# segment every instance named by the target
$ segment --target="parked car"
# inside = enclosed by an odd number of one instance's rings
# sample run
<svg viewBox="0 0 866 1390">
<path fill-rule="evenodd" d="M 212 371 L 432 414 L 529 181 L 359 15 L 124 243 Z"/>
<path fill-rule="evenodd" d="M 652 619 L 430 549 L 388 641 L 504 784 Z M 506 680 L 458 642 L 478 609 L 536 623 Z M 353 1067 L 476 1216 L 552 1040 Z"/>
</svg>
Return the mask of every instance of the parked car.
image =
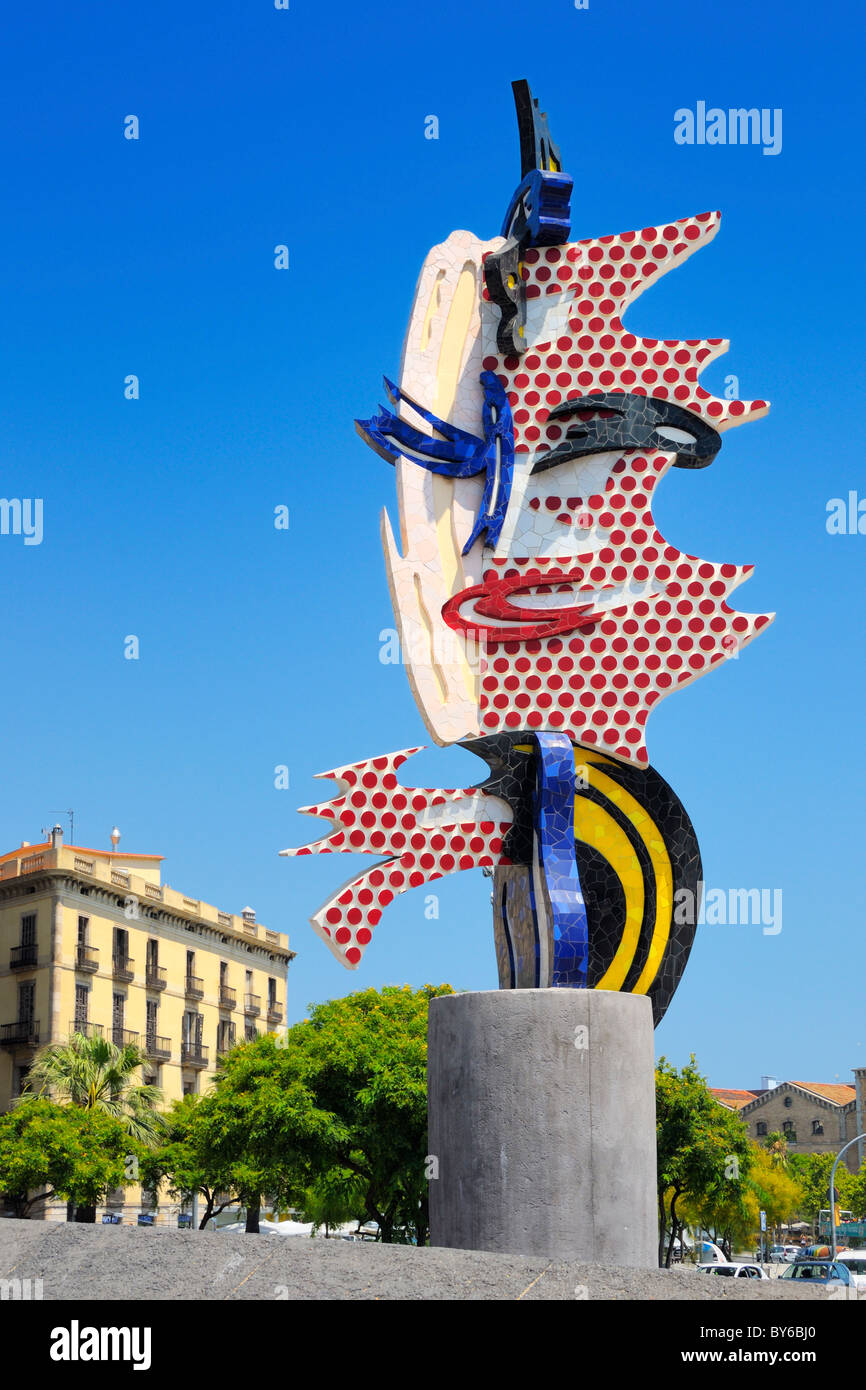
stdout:
<svg viewBox="0 0 866 1390">
<path fill-rule="evenodd" d="M 796 1259 L 802 1252 L 801 1247 L 787 1244 L 785 1245 L 773 1245 L 770 1249 L 768 1258 L 770 1263 L 789 1263 Z"/>
<path fill-rule="evenodd" d="M 769 1277 L 759 1264 L 747 1263 L 738 1263 L 725 1261 L 697 1265 L 698 1272 L 706 1274 L 713 1274 L 725 1277 L 756 1279 L 768 1279 Z"/>
<path fill-rule="evenodd" d="M 852 1283 L 859 1289 L 866 1288 L 866 1251 L 852 1252 L 840 1254 L 836 1262 L 843 1264 L 849 1271 Z"/>
<path fill-rule="evenodd" d="M 804 1282 L 808 1281 L 813 1284 L 834 1287 L 849 1287 L 852 1283 L 852 1275 L 846 1266 L 838 1258 L 836 1261 L 801 1257 L 785 1269 L 779 1277 L 783 1279 L 791 1279 Z"/>
</svg>

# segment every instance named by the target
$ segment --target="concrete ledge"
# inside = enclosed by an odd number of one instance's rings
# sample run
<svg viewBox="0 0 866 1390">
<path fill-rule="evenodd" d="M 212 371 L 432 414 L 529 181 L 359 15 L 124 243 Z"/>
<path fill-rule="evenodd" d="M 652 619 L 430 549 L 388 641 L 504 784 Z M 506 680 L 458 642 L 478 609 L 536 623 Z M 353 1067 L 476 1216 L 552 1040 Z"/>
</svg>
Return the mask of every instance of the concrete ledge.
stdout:
<svg viewBox="0 0 866 1390">
<path fill-rule="evenodd" d="M 39 1291 L 46 1302 L 254 1301 L 313 1300 L 507 1300 L 540 1301 L 675 1300 L 716 1302 L 765 1300 L 806 1301 L 827 1299 L 826 1291 L 793 1287 L 790 1281 L 725 1280 L 686 1270 L 609 1269 L 492 1253 L 377 1245 L 279 1235 L 212 1234 L 153 1228 L 94 1226 L 24 1221 L 0 1218 L 0 1280 L 43 1280 Z M 3 1304 L 10 1329 L 16 1325 L 14 1308 Z"/>
</svg>

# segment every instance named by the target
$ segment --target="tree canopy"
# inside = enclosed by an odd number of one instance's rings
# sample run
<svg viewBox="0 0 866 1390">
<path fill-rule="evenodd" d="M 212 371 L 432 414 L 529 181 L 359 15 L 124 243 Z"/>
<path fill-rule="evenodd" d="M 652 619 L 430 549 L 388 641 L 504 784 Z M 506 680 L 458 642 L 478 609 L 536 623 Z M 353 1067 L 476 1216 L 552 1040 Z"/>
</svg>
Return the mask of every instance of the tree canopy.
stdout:
<svg viewBox="0 0 866 1390">
<path fill-rule="evenodd" d="M 679 1071 L 662 1056 L 656 1068 L 657 1160 L 657 1187 L 659 1210 L 659 1263 L 670 1267 L 674 1246 L 686 1223 L 686 1203 L 705 1228 L 718 1231 L 723 1237 L 740 1229 L 746 1218 L 748 1180 L 754 1157 L 744 1126 L 735 1114 L 719 1104 L 712 1095 L 692 1056 L 689 1063 Z"/>
<path fill-rule="evenodd" d="M 58 1100 L 86 1110 L 99 1110 L 121 1121 L 130 1136 L 144 1143 L 154 1142 L 161 1131 L 162 1121 L 158 1108 L 163 1099 L 161 1089 L 138 1082 L 135 1075 L 147 1059 L 144 1051 L 135 1045 L 119 1046 L 100 1036 L 88 1037 L 75 1033 L 67 1042 L 49 1043 L 37 1052 L 27 1078 L 27 1094 L 51 1095 Z"/>
<path fill-rule="evenodd" d="M 428 1008 L 431 997 L 453 992 L 449 985 L 412 990 L 409 986 L 367 990 L 311 1007 L 309 1018 L 277 1038 L 271 1034 L 236 1049 L 222 1059 L 213 1094 L 202 1103 L 202 1121 L 210 1156 L 231 1169 L 236 1189 L 247 1205 L 257 1205 L 265 1193 L 303 1207 L 311 1188 L 322 1196 L 341 1187 L 351 1193 L 350 1204 L 379 1225 L 383 1242 L 410 1237 L 423 1244 L 428 1234 L 426 1065 Z"/>
<path fill-rule="evenodd" d="M 59 1105 L 47 1099 L 30 1097 L 0 1117 L 0 1190 L 16 1216 L 27 1217 L 38 1204 L 58 1196 L 92 1210 L 111 1187 L 122 1186 L 126 1172 L 125 1161 L 130 1153 L 130 1140 L 123 1125 L 118 1119 L 99 1110 Z"/>
</svg>

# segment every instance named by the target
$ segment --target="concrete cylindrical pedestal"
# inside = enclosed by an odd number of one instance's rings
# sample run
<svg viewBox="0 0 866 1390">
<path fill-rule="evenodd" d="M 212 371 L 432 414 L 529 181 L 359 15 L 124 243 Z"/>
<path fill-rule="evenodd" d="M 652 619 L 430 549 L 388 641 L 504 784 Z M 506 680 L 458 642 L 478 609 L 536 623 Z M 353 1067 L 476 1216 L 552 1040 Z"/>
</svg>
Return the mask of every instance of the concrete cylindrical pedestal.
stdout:
<svg viewBox="0 0 866 1390">
<path fill-rule="evenodd" d="M 626 993 L 556 988 L 475 992 L 434 998 L 430 1003 L 428 1042 L 429 1154 L 437 1159 L 438 1176 L 430 1181 L 431 1244 L 439 1246 L 507 1252 L 602 1264 L 652 1268 L 658 1263 L 653 1024 L 649 998 Z"/>
</svg>

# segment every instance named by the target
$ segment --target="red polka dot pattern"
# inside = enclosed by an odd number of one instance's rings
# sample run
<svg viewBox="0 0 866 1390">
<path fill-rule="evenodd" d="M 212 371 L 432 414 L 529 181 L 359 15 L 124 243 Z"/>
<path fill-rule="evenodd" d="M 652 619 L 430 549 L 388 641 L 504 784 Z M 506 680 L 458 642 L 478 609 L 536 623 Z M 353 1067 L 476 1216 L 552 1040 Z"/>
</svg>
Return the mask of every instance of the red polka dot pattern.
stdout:
<svg viewBox="0 0 866 1390">
<path fill-rule="evenodd" d="M 335 826 L 334 833 L 319 841 L 282 853 L 295 856 L 321 853 L 348 852 L 391 855 L 344 886 L 311 919 L 312 925 L 342 964 L 356 969 L 384 909 L 398 894 L 454 871 L 509 863 L 501 848 L 513 817 L 504 802 L 478 792 L 477 788 L 459 789 L 408 788 L 398 782 L 395 771 L 420 748 L 413 748 L 338 768 L 320 777 L 339 782 L 342 795 L 329 801 L 300 809 L 305 813 L 330 820 Z M 462 811 L 472 813 L 469 820 L 458 822 L 455 817 Z"/>
<path fill-rule="evenodd" d="M 724 339 L 664 340 L 638 337 L 624 328 L 622 319 L 628 306 L 654 279 L 678 265 L 717 234 L 721 214 L 707 212 L 669 224 L 555 247 L 527 249 L 522 270 L 528 300 L 554 297 L 566 300 L 566 325 L 551 341 L 534 343 L 521 357 L 485 357 L 483 367 L 499 373 L 515 413 L 517 452 L 527 452 L 526 436 L 534 429 L 537 437 L 551 406 L 591 391 L 626 391 L 670 400 L 706 419 L 719 431 L 764 415 L 769 407 L 764 400 L 747 401 L 716 398 L 696 383 L 700 371 L 729 346 Z M 541 429 L 542 439 L 532 445 L 537 450 L 548 447 Z"/>
<path fill-rule="evenodd" d="M 480 724 L 482 734 L 530 728 L 568 732 L 574 740 L 643 766 L 649 762 L 643 731 L 656 702 L 733 655 L 771 620 L 770 615 L 739 614 L 727 606 L 725 596 L 751 572 L 751 567 L 706 562 L 672 548 L 656 528 L 651 511 L 654 487 L 673 462 L 672 453 L 627 454 L 616 462 L 602 493 L 578 500 L 581 527 L 593 529 L 602 546 L 582 554 L 541 557 L 514 549 L 506 558 L 487 558 L 485 577 L 522 575 L 557 607 L 591 602 L 592 624 L 550 639 L 488 642 L 481 677 Z M 637 337 L 622 326 L 626 307 L 645 287 L 713 237 L 719 225 L 719 213 L 706 213 L 669 224 L 563 246 L 527 249 L 523 272 L 528 300 L 554 296 L 567 298 L 555 337 L 532 344 L 521 357 L 486 356 L 482 366 L 497 372 L 509 395 L 515 426 L 516 466 L 553 448 L 563 430 L 546 424 L 550 409 L 561 401 L 594 392 L 622 391 L 667 399 L 704 418 L 719 431 L 767 413 L 767 402 L 717 399 L 697 384 L 698 373 L 728 346 L 723 339 L 663 340 Z M 562 499 L 551 497 L 543 505 L 559 514 Z M 562 524 L 572 522 L 568 511 L 562 511 Z M 564 548 L 574 532 L 563 533 Z"/>
</svg>

